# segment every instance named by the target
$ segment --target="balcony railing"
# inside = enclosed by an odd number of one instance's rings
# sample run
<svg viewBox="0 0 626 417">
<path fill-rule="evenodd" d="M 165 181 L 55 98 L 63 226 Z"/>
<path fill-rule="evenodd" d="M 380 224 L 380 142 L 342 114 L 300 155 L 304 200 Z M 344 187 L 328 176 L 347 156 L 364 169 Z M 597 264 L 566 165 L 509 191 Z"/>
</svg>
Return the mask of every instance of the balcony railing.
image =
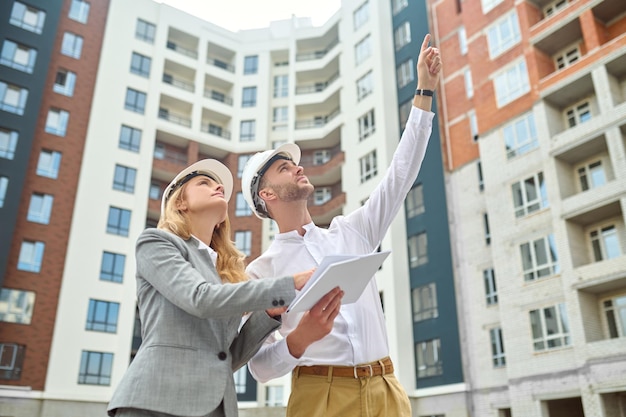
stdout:
<svg viewBox="0 0 626 417">
<path fill-rule="evenodd" d="M 338 107 L 326 116 L 316 117 L 312 119 L 297 120 L 295 126 L 296 129 L 304 129 L 319 128 L 324 126 L 337 116 L 340 112 L 340 108 Z"/>
<path fill-rule="evenodd" d="M 162 79 L 163 83 L 169 84 L 175 87 L 182 89 L 186 91 L 193 92 L 194 90 L 194 85 L 191 83 L 173 77 L 172 75 L 164 73 Z"/>
<path fill-rule="evenodd" d="M 196 51 L 181 46 L 171 41 L 167 41 L 166 47 L 169 49 L 186 56 L 190 57 L 194 59 L 197 59 L 198 55 Z"/>
<path fill-rule="evenodd" d="M 201 131 L 220 137 L 230 140 L 231 136 L 231 132 L 219 126 L 209 123 L 202 123 L 201 127 Z"/>
<path fill-rule="evenodd" d="M 327 80 L 323 82 L 300 86 L 296 87 L 296 94 L 308 94 L 315 93 L 323 91 L 336 80 L 339 78 L 339 71 L 333 75 Z"/>
<path fill-rule="evenodd" d="M 235 72 L 235 67 L 232 65 L 220 60 L 212 58 L 207 58 L 207 64 L 209 64 L 227 71 L 233 73 Z"/>
<path fill-rule="evenodd" d="M 161 108 L 158 113 L 158 118 L 169 121 L 176 124 L 187 127 L 191 127 L 191 120 L 188 116 L 179 114 L 170 113 L 169 110 Z"/>
<path fill-rule="evenodd" d="M 229 96 L 226 95 L 220 92 L 215 90 L 205 89 L 204 93 L 204 97 L 232 106 L 233 103 L 233 99 Z"/>
<path fill-rule="evenodd" d="M 339 38 L 335 38 L 332 42 L 327 45 L 324 49 L 311 52 L 300 53 L 296 55 L 296 61 L 306 61 L 320 59 L 327 55 L 339 42 Z"/>
</svg>

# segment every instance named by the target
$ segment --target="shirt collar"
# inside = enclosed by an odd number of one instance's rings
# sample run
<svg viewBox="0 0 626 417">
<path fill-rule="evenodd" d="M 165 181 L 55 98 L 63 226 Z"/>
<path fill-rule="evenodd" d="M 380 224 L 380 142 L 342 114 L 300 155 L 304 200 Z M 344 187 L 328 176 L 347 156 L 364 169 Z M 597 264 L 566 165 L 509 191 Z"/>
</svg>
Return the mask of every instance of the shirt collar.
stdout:
<svg viewBox="0 0 626 417">
<path fill-rule="evenodd" d="M 286 240 L 295 238 L 299 238 L 302 239 L 302 236 L 300 236 L 297 230 L 292 230 L 287 232 L 275 234 L 274 239 L 279 240 Z M 309 223 L 302 226 L 305 231 L 307 234 L 312 232 L 316 227 L 313 221 Z"/>
<path fill-rule="evenodd" d="M 191 235 L 198 243 L 198 249 L 203 250 L 203 249 L 207 251 L 212 261 L 214 266 L 216 266 L 217 258 L 218 254 L 209 246 L 195 236 Z"/>
</svg>

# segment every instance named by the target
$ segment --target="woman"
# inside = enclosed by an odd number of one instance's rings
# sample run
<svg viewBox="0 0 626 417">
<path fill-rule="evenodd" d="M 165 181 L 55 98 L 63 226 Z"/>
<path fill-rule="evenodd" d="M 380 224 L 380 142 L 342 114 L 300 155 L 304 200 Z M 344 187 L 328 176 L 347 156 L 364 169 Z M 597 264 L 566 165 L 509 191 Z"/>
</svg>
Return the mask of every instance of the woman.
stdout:
<svg viewBox="0 0 626 417">
<path fill-rule="evenodd" d="M 207 159 L 195 163 L 179 173 L 164 191 L 161 206 L 161 217 L 157 228 L 148 228 L 139 236 L 136 247 L 138 307 L 142 326 L 142 344 L 116 390 L 108 406 L 108 416 L 125 417 L 148 416 L 237 416 L 237 401 L 232 372 L 245 364 L 272 331 L 279 327 L 280 321 L 268 315 L 289 304 L 311 275 L 311 270 L 290 277 L 262 280 L 247 280 L 244 270 L 243 256 L 231 241 L 227 210 L 233 182 L 230 171 L 217 160 Z M 243 327 L 238 331 L 244 312 L 252 312 Z"/>
</svg>

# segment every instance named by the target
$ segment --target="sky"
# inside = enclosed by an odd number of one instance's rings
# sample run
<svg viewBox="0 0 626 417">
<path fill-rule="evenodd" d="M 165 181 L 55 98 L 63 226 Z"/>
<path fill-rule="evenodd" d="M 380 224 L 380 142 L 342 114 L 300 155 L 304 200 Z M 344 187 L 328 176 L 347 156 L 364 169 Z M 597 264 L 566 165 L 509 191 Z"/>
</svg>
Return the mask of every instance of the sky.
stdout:
<svg viewBox="0 0 626 417">
<path fill-rule="evenodd" d="M 268 27 L 271 21 L 289 19 L 294 15 L 298 17 L 310 17 L 314 26 L 320 26 L 340 8 L 341 0 L 315 0 L 311 1 L 295 0 L 154 0 L 160 3 L 164 3 L 234 32 L 240 30 L 262 28 Z"/>
</svg>

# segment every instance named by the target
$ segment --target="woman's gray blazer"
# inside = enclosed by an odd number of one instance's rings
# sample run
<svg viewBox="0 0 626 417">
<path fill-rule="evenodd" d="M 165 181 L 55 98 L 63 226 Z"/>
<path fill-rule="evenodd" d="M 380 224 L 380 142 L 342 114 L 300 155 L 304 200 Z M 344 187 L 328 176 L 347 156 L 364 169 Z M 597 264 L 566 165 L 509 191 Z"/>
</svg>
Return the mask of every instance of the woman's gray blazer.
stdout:
<svg viewBox="0 0 626 417">
<path fill-rule="evenodd" d="M 237 416 L 237 400 L 232 373 L 245 364 L 259 348 L 267 336 L 281 324 L 270 317 L 263 310 L 289 304 L 295 296 L 293 277 L 249 281 L 235 284 L 223 284 L 206 250 L 198 248 L 198 241 L 193 238 L 185 240 L 169 232 L 149 227 L 139 236 L 136 249 L 137 271 L 137 294 L 143 341 L 136 355 L 116 389 L 108 406 L 109 415 L 114 415 L 114 409 L 125 407 L 144 409 L 180 416 L 206 416 L 223 401 L 225 416 Z M 239 332 L 243 312 L 254 311 Z"/>
</svg>

